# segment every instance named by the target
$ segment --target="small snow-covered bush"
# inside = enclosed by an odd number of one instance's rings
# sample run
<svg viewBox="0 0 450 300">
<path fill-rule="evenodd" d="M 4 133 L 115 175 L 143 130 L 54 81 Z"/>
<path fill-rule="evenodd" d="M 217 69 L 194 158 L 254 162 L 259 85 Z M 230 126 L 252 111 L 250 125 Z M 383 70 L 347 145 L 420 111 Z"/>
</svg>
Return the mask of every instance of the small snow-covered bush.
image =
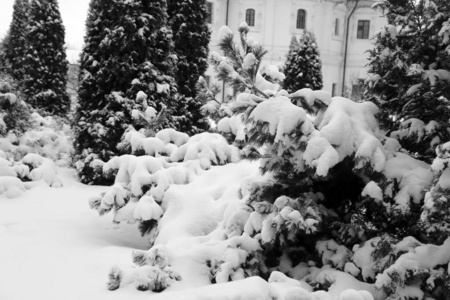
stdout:
<svg viewBox="0 0 450 300">
<path fill-rule="evenodd" d="M 18 134 L 25 132 L 30 126 L 30 109 L 27 104 L 18 97 L 15 93 L 13 86 L 15 85 L 13 79 L 0 73 L 0 119 L 3 122 L 0 122 L 0 133 L 8 133 L 9 131 L 13 131 Z"/>
<path fill-rule="evenodd" d="M 0 148 L 11 155 L 17 160 L 21 159 L 29 153 L 33 153 L 38 154 L 57 162 L 57 164 L 66 166 L 70 164 L 73 152 L 73 148 L 71 138 L 70 127 L 63 120 L 56 117 L 43 117 L 35 112 L 30 115 L 30 127 L 25 133 L 18 133 L 14 131 L 10 131 L 8 135 L 1 139 L 2 146 Z"/>
<path fill-rule="evenodd" d="M 0 145 L 1 163 L 2 169 L 0 173 L 1 177 L 0 190 L 8 197 L 17 197 L 25 190 L 34 187 L 29 181 L 42 181 L 52 187 L 61 187 L 62 183 L 57 173 L 57 166 L 69 166 L 73 150 L 71 139 L 69 126 L 63 121 L 53 117 L 43 117 L 35 112 L 29 115 L 27 131 L 23 132 L 19 130 L 10 130 L 5 136 L 0 138 Z"/>
<path fill-rule="evenodd" d="M 128 272 L 123 271 L 118 267 L 112 268 L 109 275 L 108 290 L 114 290 L 131 283 L 135 284 L 135 285 L 138 290 L 145 291 L 150 290 L 154 292 L 160 292 L 170 286 L 173 282 L 181 280 L 180 275 L 170 267 L 170 266 L 165 248 L 156 246 L 146 252 L 142 251 L 137 251 L 133 252 L 133 262 L 138 267 Z"/>
</svg>

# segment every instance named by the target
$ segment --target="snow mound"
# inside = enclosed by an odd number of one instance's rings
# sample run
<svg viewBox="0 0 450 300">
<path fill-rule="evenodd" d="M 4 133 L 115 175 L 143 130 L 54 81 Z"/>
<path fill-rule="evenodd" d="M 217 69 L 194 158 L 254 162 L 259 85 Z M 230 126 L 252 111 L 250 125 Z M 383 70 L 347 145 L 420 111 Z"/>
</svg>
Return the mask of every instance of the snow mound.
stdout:
<svg viewBox="0 0 450 300">
<path fill-rule="evenodd" d="M 231 162 L 237 162 L 239 159 L 237 148 L 228 144 L 226 140 L 222 135 L 218 134 L 205 132 L 205 133 L 198 134 L 190 138 L 187 143 L 181 146 L 172 153 L 170 157 L 171 161 L 175 162 L 193 160 L 201 160 L 203 166 L 206 168 L 212 165 L 219 165 Z"/>
<path fill-rule="evenodd" d="M 26 191 L 26 187 L 25 185 L 19 178 L 7 176 L 0 176 L 0 195 L 4 195 L 8 198 L 15 198 L 19 196 L 25 192 Z"/>
<path fill-rule="evenodd" d="M 162 140 L 165 144 L 172 143 L 179 147 L 184 144 L 189 140 L 189 136 L 185 133 L 179 132 L 174 129 L 163 129 L 158 132 L 155 137 L 158 139 Z"/>
<path fill-rule="evenodd" d="M 408 211 L 410 202 L 419 203 L 423 198 L 425 191 L 431 184 L 433 178 L 433 174 L 430 167 L 427 163 L 415 159 L 408 155 L 398 152 L 395 156 L 387 160 L 386 167 L 383 172 L 386 177 L 397 180 L 400 189 L 397 193 L 394 198 L 396 206 L 399 210 L 404 212 Z"/>
<path fill-rule="evenodd" d="M 27 176 L 30 180 L 35 181 L 44 180 L 50 187 L 62 187 L 62 180 L 58 177 L 56 164 L 52 160 L 33 153 L 28 154 L 22 159 L 22 163 L 28 166 L 30 170 L 29 174 Z"/>
</svg>

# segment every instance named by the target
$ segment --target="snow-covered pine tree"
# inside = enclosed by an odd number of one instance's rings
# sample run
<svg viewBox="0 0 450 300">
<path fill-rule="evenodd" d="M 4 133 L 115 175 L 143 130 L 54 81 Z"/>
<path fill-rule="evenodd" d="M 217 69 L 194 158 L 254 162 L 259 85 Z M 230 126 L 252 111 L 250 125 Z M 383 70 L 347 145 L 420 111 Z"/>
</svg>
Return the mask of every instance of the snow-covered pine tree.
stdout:
<svg viewBox="0 0 450 300">
<path fill-rule="evenodd" d="M 26 40 L 28 17 L 28 13 L 30 5 L 28 0 L 16 0 L 13 7 L 13 16 L 7 36 L 4 40 L 4 44 L 2 45 L 4 62 L 6 64 L 7 72 L 16 80 L 20 83 L 23 79 L 24 75 L 24 63 L 25 53 L 27 45 Z"/>
<path fill-rule="evenodd" d="M 365 95 L 366 99 L 374 102 L 382 109 L 379 118 L 382 128 L 401 141 L 403 147 L 409 151 L 426 158 L 430 163 L 434 156 L 434 149 L 438 144 L 449 140 L 448 128 L 450 89 L 450 57 L 449 53 L 450 27 L 448 20 L 450 16 L 450 2 L 441 0 L 425 1 L 406 0 L 402 1 L 386 0 L 378 2 L 378 6 L 384 11 L 389 21 L 388 25 L 375 36 L 375 48 L 370 51 L 369 71 L 371 75 L 366 81 L 367 90 Z"/>
<path fill-rule="evenodd" d="M 202 104 L 195 100 L 196 94 L 196 84 L 200 76 L 203 75 L 207 68 L 208 46 L 210 39 L 210 31 L 206 22 L 208 12 L 205 0 L 191 1 L 168 0 L 168 7 L 169 23 L 173 33 L 174 51 L 177 56 L 177 70 L 175 74 L 179 92 L 185 97 L 193 98 L 188 100 L 180 115 L 184 116 L 184 120 L 180 120 L 181 130 L 195 133 L 207 129 L 208 124 L 201 113 L 200 108 Z"/>
<path fill-rule="evenodd" d="M 217 109 L 226 115 L 218 123 L 218 130 L 223 133 L 233 133 L 239 143 L 245 142 L 241 155 L 253 159 L 260 159 L 261 169 L 268 179 L 254 182 L 246 202 L 251 207 L 247 222 L 243 228 L 246 234 L 259 239 L 265 258 L 264 263 L 269 267 L 276 267 L 287 256 L 293 267 L 301 256 L 299 264 L 314 261 L 316 265 L 328 265 L 356 276 L 365 281 L 374 280 L 376 275 L 388 269 L 402 253 L 410 251 L 428 240 L 420 223 L 421 206 L 424 202 L 424 190 L 430 186 L 432 177 L 429 165 L 400 152 L 401 147 L 397 140 L 383 136 L 375 119 L 379 109 L 370 102 L 359 103 L 340 97 L 331 98 L 326 92 L 302 89 L 289 95 L 286 91 L 274 92 L 268 100 L 256 96 L 257 90 L 248 90 Z M 226 57 L 212 57 L 219 62 L 218 77 L 226 82 L 240 77 L 234 75 L 240 66 L 226 63 L 235 61 L 236 52 L 226 51 Z M 430 219 L 423 218 L 434 226 L 447 226 L 447 220 L 437 224 L 430 222 L 439 211 L 436 207 L 444 207 L 448 204 L 446 199 L 433 200 L 439 195 L 436 188 L 430 198 L 434 207 L 428 209 Z M 380 282 L 379 288 L 392 297 L 398 296 L 397 289 L 385 289 L 384 284 L 397 287 L 409 282 L 414 275 L 397 281 L 392 273 L 392 283 Z M 368 275 L 361 256 L 369 252 L 374 262 L 370 266 L 372 274 Z M 322 278 L 310 279 L 319 288 L 326 288 L 329 283 Z M 441 293 L 431 282 L 426 292 Z M 299 118 L 296 126 L 290 127 L 288 120 L 292 121 L 294 117 Z M 315 116 L 312 122 L 301 116 L 307 113 Z M 299 108 L 291 104 L 288 98 L 298 100 Z M 398 249 L 390 257 L 387 249 Z M 367 245 L 360 252 L 357 245 Z M 443 242 L 444 237 L 441 233 L 439 242 Z M 424 272 L 437 272 L 418 268 Z M 441 278 L 448 278 L 445 272 Z"/>
<path fill-rule="evenodd" d="M 81 55 L 79 97 L 74 123 L 76 155 L 79 160 L 78 169 L 81 180 L 86 183 L 105 183 L 90 164 L 96 158 L 106 161 L 120 152 L 117 147 L 124 132 L 132 122 L 132 110 L 143 111 L 151 107 L 157 110 L 167 107 L 164 127 L 179 127 L 178 121 L 173 116 L 173 112 L 184 103 L 182 98 L 177 102 L 176 85 L 172 76 L 175 62 L 172 53 L 173 46 L 171 30 L 167 26 L 166 1 L 157 1 L 91 0 L 86 26 L 85 45 Z"/>
<path fill-rule="evenodd" d="M 285 66 L 284 71 L 286 77 L 283 83 L 283 88 L 292 93 L 303 88 L 309 88 L 315 90 L 321 89 L 323 85 L 322 76 L 322 67 L 319 50 L 313 34 L 309 32 L 305 31 L 299 42 L 296 39 L 296 37 L 292 37 L 290 47 Z"/>
<path fill-rule="evenodd" d="M 27 45 L 25 53 L 24 66 L 24 89 L 25 101 L 34 107 L 51 114 L 66 115 L 70 108 L 70 100 L 66 90 L 68 63 L 66 58 L 65 45 L 65 30 L 62 21 L 57 0 L 36 0 L 31 3 L 26 37 Z"/>
</svg>

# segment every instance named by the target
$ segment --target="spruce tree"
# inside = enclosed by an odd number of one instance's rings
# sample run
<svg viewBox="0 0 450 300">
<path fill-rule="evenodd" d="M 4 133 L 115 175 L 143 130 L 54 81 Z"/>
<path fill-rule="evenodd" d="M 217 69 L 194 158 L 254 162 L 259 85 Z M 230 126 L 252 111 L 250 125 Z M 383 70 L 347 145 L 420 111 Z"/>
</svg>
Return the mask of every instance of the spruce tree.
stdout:
<svg viewBox="0 0 450 300">
<path fill-rule="evenodd" d="M 167 106 L 164 127 L 179 127 L 179 123 L 173 116 L 174 107 L 184 105 L 176 102 L 176 84 L 172 76 L 175 63 L 172 53 L 173 47 L 171 30 L 166 26 L 167 16 L 165 1 L 92 0 L 86 24 L 85 45 L 81 55 L 79 97 L 79 101 L 74 122 L 76 156 L 80 161 L 78 169 L 82 182 L 106 183 L 95 172 L 90 162 L 95 158 L 105 161 L 119 153 L 117 147 L 125 130 L 132 124 L 139 130 L 139 124 L 133 124 L 132 110 L 143 111 L 149 106 L 159 111 Z"/>
<path fill-rule="evenodd" d="M 8 38 L 8 36 L 5 36 L 0 42 L 0 73 L 6 73 L 8 70 L 7 63 L 8 65 L 5 55 L 5 46 L 7 42 Z"/>
<path fill-rule="evenodd" d="M 318 47 L 313 34 L 309 32 L 305 32 L 299 43 L 294 36 L 292 39 L 284 71 L 286 77 L 283 82 L 283 86 L 288 92 L 292 93 L 303 88 L 309 88 L 315 90 L 321 89 L 323 85 L 322 77 L 321 64 Z"/>
<path fill-rule="evenodd" d="M 36 0 L 31 3 L 26 39 L 27 45 L 25 53 L 24 66 L 24 92 L 26 101 L 36 108 L 41 109 L 52 114 L 64 115 L 69 111 L 70 101 L 66 88 L 68 64 L 64 45 L 65 31 L 60 14 L 57 0 Z"/>
<path fill-rule="evenodd" d="M 177 69 L 175 76 L 178 87 L 178 92 L 186 97 L 195 98 L 197 93 L 196 90 L 196 85 L 199 78 L 207 69 L 208 46 L 210 39 L 210 31 L 206 22 L 208 12 L 205 0 L 194 1 L 184 0 L 168 0 L 168 8 L 169 22 L 173 33 L 174 51 L 177 56 Z M 189 99 L 183 112 L 185 123 L 185 130 L 195 132 L 206 129 L 207 123 L 200 112 L 201 104 L 193 99 Z M 193 126 L 193 129 L 188 128 Z"/>
<path fill-rule="evenodd" d="M 29 5 L 28 0 L 16 0 L 13 7 L 13 12 L 12 21 L 7 35 L 2 46 L 3 50 L 2 58 L 6 68 L 6 71 L 17 81 L 22 81 L 24 76 L 24 63 L 25 53 L 27 45 L 26 40 Z"/>
<path fill-rule="evenodd" d="M 375 47 L 370 52 L 369 72 L 371 76 L 366 80 L 367 91 L 364 97 L 380 106 L 382 113 L 378 116 L 383 129 L 393 136 L 400 139 L 404 148 L 431 161 L 435 154 L 435 146 L 449 139 L 448 121 L 450 114 L 449 104 L 450 98 L 450 67 L 449 42 L 450 30 L 448 22 L 450 15 L 450 4 L 446 1 L 437 0 L 431 1 L 404 0 L 404 1 L 385 0 L 378 3 L 385 13 L 390 23 L 375 36 Z"/>
</svg>

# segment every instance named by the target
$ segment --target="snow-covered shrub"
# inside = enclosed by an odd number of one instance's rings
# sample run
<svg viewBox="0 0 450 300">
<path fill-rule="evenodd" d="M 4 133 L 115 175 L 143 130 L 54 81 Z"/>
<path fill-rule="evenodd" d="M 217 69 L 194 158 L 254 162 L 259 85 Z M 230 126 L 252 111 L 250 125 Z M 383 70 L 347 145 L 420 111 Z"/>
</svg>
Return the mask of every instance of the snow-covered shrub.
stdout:
<svg viewBox="0 0 450 300">
<path fill-rule="evenodd" d="M 22 132 L 19 130 L 10 130 L 4 137 L 0 138 L 0 147 L 1 167 L 0 178 L 2 182 L 0 190 L 8 197 L 15 197 L 19 195 L 27 189 L 31 188 L 35 185 L 27 182 L 32 181 L 42 181 L 52 187 L 61 187 L 62 183 L 57 173 L 57 166 L 69 166 L 73 152 L 69 126 L 65 123 L 64 119 L 60 119 L 56 117 L 42 117 L 37 113 L 28 114 L 27 127 L 27 132 Z"/>
<path fill-rule="evenodd" d="M 113 267 L 109 275 L 108 290 L 115 290 L 131 283 L 134 283 L 137 289 L 143 291 L 150 290 L 154 292 L 160 292 L 170 286 L 173 282 L 181 280 L 180 275 L 170 267 L 169 258 L 164 247 L 162 246 L 156 246 L 148 251 L 137 251 L 133 252 L 133 263 L 138 267 L 128 272 L 123 271 L 118 267 Z"/>
<path fill-rule="evenodd" d="M 448 267 L 450 264 L 450 238 L 447 238 L 444 243 L 440 246 L 430 244 L 426 245 L 419 245 L 413 248 L 407 249 L 406 253 L 402 254 L 394 263 L 381 274 L 377 275 L 375 286 L 379 289 L 383 290 L 388 297 L 385 299 L 423 299 L 430 296 L 434 299 L 447 299 L 450 291 L 450 277 Z"/>
<path fill-rule="evenodd" d="M 3 120 L 0 132 L 5 133 L 12 131 L 16 132 L 18 134 L 25 132 L 30 126 L 30 109 L 25 102 L 22 101 L 21 98 L 16 95 L 15 91 L 15 87 L 17 84 L 13 79 L 6 75 L 0 73 L 0 119 Z"/>
<path fill-rule="evenodd" d="M 434 241 L 440 244 L 450 233 L 450 181 L 450 168 L 449 164 L 450 160 L 450 142 L 438 146 L 436 150 L 437 156 L 433 162 L 432 167 L 434 174 L 433 186 L 425 196 L 425 201 L 421 217 L 421 221 L 427 235 Z"/>
<path fill-rule="evenodd" d="M 201 133 L 190 138 L 187 134 L 179 132 L 173 129 L 164 129 L 156 133 L 155 137 L 146 137 L 132 128 L 125 134 L 121 144 L 124 151 L 129 150 L 130 154 L 126 154 L 114 157 L 105 163 L 92 157 L 91 166 L 102 171 L 103 178 L 114 179 L 114 184 L 111 189 L 99 197 L 95 197 L 90 200 L 91 207 L 97 210 L 101 215 L 110 211 L 114 211 L 114 221 L 119 222 L 140 223 L 140 230 L 143 235 L 152 231 L 163 214 L 161 207 L 166 190 L 172 185 L 187 184 L 193 180 L 198 174 L 214 165 L 224 164 L 238 161 L 238 149 L 228 144 L 222 135 L 211 133 Z M 143 154 L 138 156 L 132 154 Z"/>
<path fill-rule="evenodd" d="M 4 138 L 0 139 L 3 146 L 0 146 L 0 149 L 6 152 L 16 160 L 20 160 L 26 155 L 30 153 L 34 153 L 50 159 L 62 166 L 69 166 L 73 152 L 70 128 L 64 119 L 49 116 L 45 118 L 35 112 L 29 115 L 29 126 L 27 131 L 22 133 L 13 130 Z"/>
<path fill-rule="evenodd" d="M 224 37 L 220 44 L 225 55 L 211 54 L 220 79 L 236 88 L 237 95 L 224 104 L 212 99 L 214 94 L 205 88 L 201 94 L 210 100 L 203 106 L 217 122 L 219 131 L 234 138 L 234 145 L 229 145 L 220 134 L 203 133 L 177 143 L 178 133 L 166 130 L 154 136 L 166 145 L 173 144 L 169 153 L 161 143 L 151 140 L 152 147 L 145 148 L 146 134 L 130 129 L 124 138 L 126 149 L 142 156 L 124 155 L 112 159 L 102 167 L 104 171 L 110 170 L 115 177 L 115 185 L 104 195 L 91 199 L 91 205 L 101 213 L 114 209 L 116 222 L 139 222 L 142 234 L 148 234 L 152 248 L 165 246 L 172 266 L 186 281 L 197 284 L 211 282 L 219 284 L 254 276 L 273 279 L 273 284 L 285 285 L 306 299 L 364 299 L 396 297 L 403 287 L 426 282 L 430 277 L 429 287 L 415 285 L 425 295 L 441 295 L 440 281 L 447 276 L 444 256 L 441 265 L 418 265 L 405 271 L 401 280 L 397 280 L 391 271 L 406 255 L 424 247 L 443 249 L 448 246 L 425 245 L 431 240 L 426 236 L 427 213 L 434 214 L 434 200 L 424 207 L 423 220 L 419 223 L 426 190 L 433 184 L 433 173 L 430 165 L 403 152 L 400 143 L 380 130 L 376 117 L 379 112 L 378 106 L 370 102 L 357 103 L 342 97 L 333 97 L 325 91 L 315 91 L 305 88 L 290 94 L 275 85 L 273 90 L 262 90 L 258 84 L 259 60 L 265 51 L 250 41 L 244 23 L 240 29 L 241 44 L 236 44 L 228 27 L 222 27 L 220 34 Z M 438 152 L 441 158 L 433 166 L 439 177 L 446 179 L 445 145 Z M 287 291 L 278 299 L 295 299 L 294 292 L 290 295 Z M 114 271 L 113 287 L 122 273 Z M 139 275 L 129 277 L 139 286 Z M 305 285 L 305 291 L 300 292 L 298 284 Z M 138 161 L 141 168 L 129 166 Z M 280 271 L 296 279 L 286 278 Z"/>
<path fill-rule="evenodd" d="M 53 161 L 38 154 L 32 153 L 27 154 L 20 160 L 14 161 L 12 157 L 3 151 L 1 151 L 0 164 L 0 195 L 4 193 L 7 198 L 14 198 L 19 196 L 24 192 L 34 186 L 33 182 L 42 181 L 52 187 L 61 187 L 63 184 L 58 175 L 56 165 Z"/>
<path fill-rule="evenodd" d="M 263 274 L 265 270 L 265 266 L 261 259 L 261 250 L 257 239 L 252 238 L 246 234 L 239 233 L 238 235 L 228 239 L 228 245 L 219 262 L 213 262 L 211 266 L 212 282 L 221 283 L 238 280 L 257 275 Z"/>
</svg>

